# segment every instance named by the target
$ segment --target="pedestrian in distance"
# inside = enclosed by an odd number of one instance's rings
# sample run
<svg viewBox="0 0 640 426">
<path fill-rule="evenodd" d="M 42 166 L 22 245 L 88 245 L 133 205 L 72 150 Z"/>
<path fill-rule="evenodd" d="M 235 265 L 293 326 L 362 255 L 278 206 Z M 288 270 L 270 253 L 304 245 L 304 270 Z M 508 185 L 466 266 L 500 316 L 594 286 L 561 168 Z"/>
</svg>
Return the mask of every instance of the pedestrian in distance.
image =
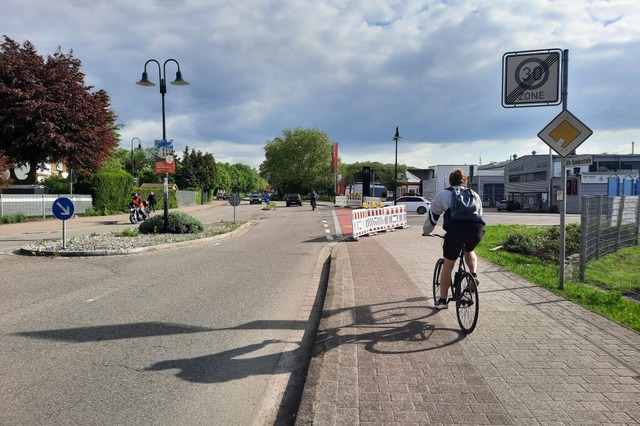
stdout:
<svg viewBox="0 0 640 426">
<path fill-rule="evenodd" d="M 155 212 L 156 198 L 153 192 L 150 192 L 148 196 L 148 200 L 149 210 L 151 212 Z"/>
<path fill-rule="evenodd" d="M 443 245 L 443 255 L 444 261 L 441 276 L 440 295 L 435 304 L 436 309 L 447 309 L 447 296 L 452 280 L 452 272 L 461 250 L 465 249 L 465 261 L 475 281 L 475 286 L 480 285 L 477 276 L 477 256 L 474 250 L 483 237 L 485 223 L 482 216 L 482 202 L 480 196 L 474 191 L 467 187 L 467 177 L 463 170 L 456 168 L 450 173 L 449 180 L 450 186 L 437 194 L 432 201 L 428 216 L 423 226 L 423 236 L 431 236 L 439 217 L 444 215 L 443 228 L 446 232 Z"/>
</svg>

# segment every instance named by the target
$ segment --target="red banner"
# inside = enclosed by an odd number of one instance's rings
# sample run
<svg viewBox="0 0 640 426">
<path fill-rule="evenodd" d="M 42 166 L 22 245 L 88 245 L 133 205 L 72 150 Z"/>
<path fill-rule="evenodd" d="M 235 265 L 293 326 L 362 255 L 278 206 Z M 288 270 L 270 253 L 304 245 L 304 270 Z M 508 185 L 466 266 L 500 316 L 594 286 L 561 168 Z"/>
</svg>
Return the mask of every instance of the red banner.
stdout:
<svg viewBox="0 0 640 426">
<path fill-rule="evenodd" d="M 332 171 L 334 174 L 338 173 L 338 143 L 336 142 L 337 143 L 333 143 L 332 152 Z"/>
<path fill-rule="evenodd" d="M 175 173 L 175 161 L 167 162 L 165 158 L 161 160 L 156 160 L 155 163 L 155 172 L 156 174 L 160 174 Z"/>
</svg>

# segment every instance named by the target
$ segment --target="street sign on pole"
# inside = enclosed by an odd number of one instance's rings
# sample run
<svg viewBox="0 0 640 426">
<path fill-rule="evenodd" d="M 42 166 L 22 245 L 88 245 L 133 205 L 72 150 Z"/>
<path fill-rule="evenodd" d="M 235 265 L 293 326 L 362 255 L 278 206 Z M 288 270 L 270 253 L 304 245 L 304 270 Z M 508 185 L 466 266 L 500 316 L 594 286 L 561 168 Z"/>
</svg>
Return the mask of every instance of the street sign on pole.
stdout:
<svg viewBox="0 0 640 426">
<path fill-rule="evenodd" d="M 547 49 L 547 50 L 513 52 L 503 54 L 503 80 L 502 103 L 503 107 L 548 106 L 561 104 L 560 89 L 560 75 L 562 51 L 558 49 Z"/>
<path fill-rule="evenodd" d="M 241 200 L 238 194 L 232 194 L 229 198 L 228 200 L 229 204 L 233 206 L 234 208 L 234 219 L 233 221 L 235 224 L 236 220 L 236 206 L 238 206 L 240 204 Z"/>
<path fill-rule="evenodd" d="M 566 162 L 566 166 L 569 167 L 585 166 L 589 166 L 593 164 L 593 155 L 575 155 L 577 156 L 572 156 L 567 158 Z"/>
<path fill-rule="evenodd" d="M 173 144 L 173 140 L 154 140 L 155 156 L 155 160 L 154 165 L 156 174 L 164 174 L 175 173 L 175 166 L 174 157 L 175 153 Z"/>
<path fill-rule="evenodd" d="M 64 197 L 60 197 L 55 200 L 52 206 L 52 211 L 55 217 L 60 220 L 66 220 L 73 217 L 74 211 L 74 205 L 71 199 Z"/>
<path fill-rule="evenodd" d="M 537 136 L 550 146 L 555 152 L 565 158 L 594 133 L 576 117 L 567 110 L 564 110 L 553 119 Z"/>
<path fill-rule="evenodd" d="M 66 230 L 66 220 L 73 217 L 75 211 L 73 202 L 71 199 L 64 197 L 60 197 L 55 200 L 52 206 L 52 211 L 55 217 L 62 221 L 62 231 L 63 249 L 66 249 L 67 245 Z"/>
</svg>

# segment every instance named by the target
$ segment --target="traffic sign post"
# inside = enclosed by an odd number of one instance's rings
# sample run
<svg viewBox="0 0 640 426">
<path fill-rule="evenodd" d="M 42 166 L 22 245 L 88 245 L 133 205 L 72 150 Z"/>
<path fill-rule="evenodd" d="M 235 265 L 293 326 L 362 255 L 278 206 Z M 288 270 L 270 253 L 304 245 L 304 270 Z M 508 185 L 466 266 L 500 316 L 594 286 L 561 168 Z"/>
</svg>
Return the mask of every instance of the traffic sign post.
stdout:
<svg viewBox="0 0 640 426">
<path fill-rule="evenodd" d="M 562 51 L 558 49 L 546 49 L 548 50 L 514 52 L 506 53 L 503 57 L 503 79 L 502 102 L 503 107 L 544 106 L 559 105 L 562 101 L 560 95 L 560 75 Z"/>
<path fill-rule="evenodd" d="M 52 211 L 55 217 L 62 221 L 62 231 L 63 249 L 66 249 L 66 220 L 73 217 L 75 209 L 72 200 L 64 197 L 60 197 L 54 201 L 52 207 Z"/>
<path fill-rule="evenodd" d="M 238 194 L 232 194 L 229 198 L 228 200 L 229 204 L 233 206 L 234 208 L 234 224 L 236 221 L 236 206 L 238 206 L 240 204 L 241 200 Z"/>
<path fill-rule="evenodd" d="M 173 140 L 167 141 L 164 134 L 164 102 L 163 105 L 163 140 L 155 140 L 154 143 L 156 162 L 155 160 L 155 171 L 159 174 L 164 173 L 164 206 L 163 231 L 164 233 L 168 232 L 168 214 L 169 196 L 168 183 L 169 173 L 175 173 L 175 169 Z"/>
<path fill-rule="evenodd" d="M 503 57 L 503 71 L 502 104 L 505 108 L 523 106 L 549 106 L 562 104 L 562 112 L 537 135 L 550 146 L 550 159 L 552 149 L 562 156 L 561 176 L 565 186 L 566 180 L 567 156 L 593 133 L 588 128 L 569 112 L 567 107 L 568 89 L 568 68 L 569 50 L 547 49 L 546 50 L 528 51 L 506 53 Z M 563 196 L 560 218 L 559 283 L 560 290 L 564 289 L 565 261 L 565 248 L 566 196 Z M 549 206 L 551 206 L 552 171 L 549 175 Z"/>
</svg>

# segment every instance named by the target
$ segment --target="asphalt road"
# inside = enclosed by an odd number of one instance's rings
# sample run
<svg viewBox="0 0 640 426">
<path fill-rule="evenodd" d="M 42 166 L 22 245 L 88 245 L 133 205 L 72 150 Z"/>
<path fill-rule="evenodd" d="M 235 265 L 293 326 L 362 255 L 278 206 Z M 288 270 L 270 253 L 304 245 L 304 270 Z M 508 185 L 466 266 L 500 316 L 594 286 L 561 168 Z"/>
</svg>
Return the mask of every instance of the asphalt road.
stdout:
<svg viewBox="0 0 640 426">
<path fill-rule="evenodd" d="M 331 244 L 322 216 L 330 215 L 330 210 L 312 212 L 308 206 L 262 211 L 260 206 L 240 205 L 236 210 L 237 220 L 250 220 L 254 224 L 244 234 L 210 243 L 199 243 L 186 247 L 125 256 L 90 258 L 35 258 L 1 254 L 0 304 L 0 424 L 158 425 L 269 424 L 278 416 L 285 419 L 295 414 L 295 400 L 306 363 L 304 338 L 313 334 L 312 308 L 322 301 L 318 294 L 327 272 L 326 262 Z M 191 212 L 204 221 L 229 220 L 234 208 L 225 205 Z"/>
<path fill-rule="evenodd" d="M 306 366 L 305 351 L 314 326 L 312 311 L 321 301 L 327 270 L 326 260 L 337 232 L 329 205 L 312 212 L 308 205 L 265 211 L 245 203 L 235 209 L 235 219 L 251 221 L 252 225 L 244 234 L 212 242 L 134 255 L 91 258 L 36 258 L 11 255 L 11 249 L 44 238 L 60 238 L 59 221 L 0 226 L 0 293 L 0 425 L 49 425 L 72 424 L 95 425 L 149 425 L 272 424 L 275 418 L 289 419 L 295 412 L 301 377 Z M 125 215 L 116 217 L 69 221 L 69 236 L 130 228 Z M 486 211 L 486 223 L 559 224 L 559 215 L 515 213 Z M 190 208 L 188 212 L 205 222 L 234 219 L 234 208 L 225 203 Z M 426 216 L 409 215 L 410 226 L 421 226 Z M 569 216 L 566 223 L 579 222 L 579 216 Z"/>
</svg>

